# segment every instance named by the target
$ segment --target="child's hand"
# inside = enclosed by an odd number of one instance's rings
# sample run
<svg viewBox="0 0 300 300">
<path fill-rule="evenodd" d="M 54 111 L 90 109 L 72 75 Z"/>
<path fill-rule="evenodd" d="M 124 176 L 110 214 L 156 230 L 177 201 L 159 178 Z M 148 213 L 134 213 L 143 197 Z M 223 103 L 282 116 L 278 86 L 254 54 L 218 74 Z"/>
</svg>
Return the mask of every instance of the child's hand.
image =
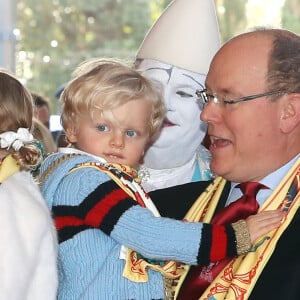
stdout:
<svg viewBox="0 0 300 300">
<path fill-rule="evenodd" d="M 252 244 L 253 244 L 256 239 L 270 231 L 278 227 L 281 223 L 281 221 L 284 217 L 286 213 L 279 210 L 274 210 L 272 211 L 266 211 L 258 213 L 254 215 L 249 216 L 246 220 L 248 227 Z"/>
</svg>

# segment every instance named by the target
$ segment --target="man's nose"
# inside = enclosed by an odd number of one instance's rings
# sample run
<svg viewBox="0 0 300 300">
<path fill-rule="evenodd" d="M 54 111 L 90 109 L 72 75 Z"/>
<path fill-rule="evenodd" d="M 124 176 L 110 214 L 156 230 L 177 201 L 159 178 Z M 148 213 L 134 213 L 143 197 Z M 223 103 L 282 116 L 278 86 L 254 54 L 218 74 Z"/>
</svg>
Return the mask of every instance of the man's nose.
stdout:
<svg viewBox="0 0 300 300">
<path fill-rule="evenodd" d="M 217 113 L 218 114 L 217 110 L 218 110 L 212 101 L 210 101 L 206 104 L 205 104 L 200 114 L 200 120 L 206 123 L 210 123 L 214 121 L 218 117 Z"/>
</svg>

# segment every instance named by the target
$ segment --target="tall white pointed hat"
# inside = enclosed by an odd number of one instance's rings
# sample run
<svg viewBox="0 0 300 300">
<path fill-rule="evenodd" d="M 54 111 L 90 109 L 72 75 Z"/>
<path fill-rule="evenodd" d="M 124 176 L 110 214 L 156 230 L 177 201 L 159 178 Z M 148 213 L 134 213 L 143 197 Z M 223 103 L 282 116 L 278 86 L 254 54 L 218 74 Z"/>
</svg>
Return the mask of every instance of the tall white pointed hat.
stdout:
<svg viewBox="0 0 300 300">
<path fill-rule="evenodd" d="M 207 74 L 210 62 L 220 46 L 220 37 L 218 23 L 214 4 L 213 0 L 174 0 L 166 8 L 161 15 L 147 33 L 137 53 L 136 58 L 148 59 L 152 59 L 178 67 L 187 70 L 202 74 Z"/>
</svg>

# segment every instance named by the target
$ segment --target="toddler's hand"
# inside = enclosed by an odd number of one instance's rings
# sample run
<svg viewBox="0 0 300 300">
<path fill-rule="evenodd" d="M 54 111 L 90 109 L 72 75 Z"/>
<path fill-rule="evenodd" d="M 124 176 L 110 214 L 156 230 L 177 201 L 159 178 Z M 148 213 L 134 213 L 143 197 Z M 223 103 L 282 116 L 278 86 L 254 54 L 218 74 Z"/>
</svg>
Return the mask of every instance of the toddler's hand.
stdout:
<svg viewBox="0 0 300 300">
<path fill-rule="evenodd" d="M 251 241 L 253 244 L 256 239 L 270 231 L 280 226 L 281 222 L 284 217 L 286 213 L 279 210 L 274 210 L 272 211 L 266 211 L 258 213 L 254 215 L 249 216 L 246 220 L 248 227 L 250 235 Z"/>
</svg>

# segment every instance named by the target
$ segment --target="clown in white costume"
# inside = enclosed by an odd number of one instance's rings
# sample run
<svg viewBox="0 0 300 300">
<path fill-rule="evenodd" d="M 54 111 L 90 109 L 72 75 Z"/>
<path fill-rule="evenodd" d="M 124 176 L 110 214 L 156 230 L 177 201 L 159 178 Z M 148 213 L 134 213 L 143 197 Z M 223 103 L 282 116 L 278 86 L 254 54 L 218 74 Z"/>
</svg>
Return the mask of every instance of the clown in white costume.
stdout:
<svg viewBox="0 0 300 300">
<path fill-rule="evenodd" d="M 164 98 L 167 111 L 163 129 L 158 139 L 148 150 L 145 156 L 143 165 L 140 172 L 145 179 L 143 183 L 144 188 L 149 191 L 194 181 L 211 179 L 212 175 L 209 169 L 209 151 L 201 144 L 206 132 L 206 125 L 200 121 L 200 113 L 203 107 L 197 103 L 195 91 L 203 88 L 210 61 L 220 46 L 218 25 L 213 0 L 174 0 L 166 9 L 148 32 L 136 55 L 135 68 L 142 71 L 144 75 L 162 83 L 164 90 Z"/>
</svg>

